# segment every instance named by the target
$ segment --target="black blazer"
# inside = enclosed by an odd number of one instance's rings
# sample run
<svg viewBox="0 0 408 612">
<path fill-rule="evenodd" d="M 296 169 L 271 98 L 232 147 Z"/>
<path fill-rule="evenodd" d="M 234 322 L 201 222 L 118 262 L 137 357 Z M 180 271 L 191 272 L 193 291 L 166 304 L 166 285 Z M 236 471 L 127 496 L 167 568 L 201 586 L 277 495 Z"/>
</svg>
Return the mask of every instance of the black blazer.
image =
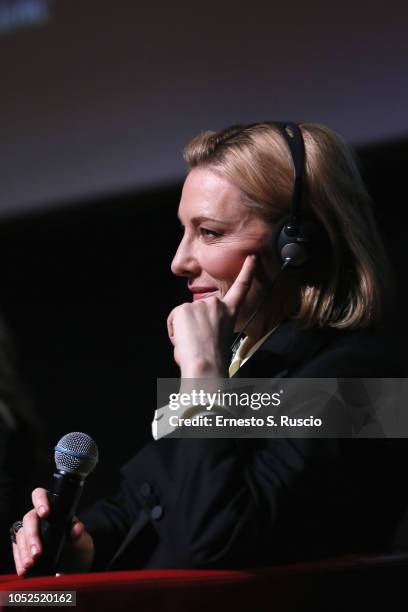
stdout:
<svg viewBox="0 0 408 612">
<path fill-rule="evenodd" d="M 100 502 L 80 516 L 95 540 L 96 554 L 94 569 L 157 568 L 230 568 L 262 566 L 355 552 L 384 551 L 407 501 L 405 492 L 401 491 L 398 468 L 401 457 L 390 441 L 365 439 L 164 439 L 149 444 L 122 468 L 122 482 L 120 490 L 114 498 Z M 286 322 L 266 340 L 260 349 L 241 367 L 236 377 L 396 377 L 402 374 L 388 361 L 385 342 L 373 331 L 344 332 L 328 329 L 303 331 L 294 322 Z"/>
</svg>

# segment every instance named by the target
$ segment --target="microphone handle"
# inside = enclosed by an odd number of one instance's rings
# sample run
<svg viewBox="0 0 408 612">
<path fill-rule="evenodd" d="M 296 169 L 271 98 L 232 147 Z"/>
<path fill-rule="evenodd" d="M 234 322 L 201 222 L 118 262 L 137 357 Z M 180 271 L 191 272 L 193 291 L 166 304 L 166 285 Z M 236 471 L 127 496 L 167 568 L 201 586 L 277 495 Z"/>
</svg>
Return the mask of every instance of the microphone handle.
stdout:
<svg viewBox="0 0 408 612">
<path fill-rule="evenodd" d="M 43 547 L 43 552 L 36 562 L 34 566 L 27 571 L 27 577 L 54 575 L 58 571 L 58 567 L 63 547 L 72 524 L 72 520 L 75 514 L 82 493 L 84 481 L 84 477 L 64 472 L 57 471 L 53 476 L 53 485 L 48 494 L 50 505 L 50 512 L 47 518 L 40 520 L 41 536 Z"/>
</svg>

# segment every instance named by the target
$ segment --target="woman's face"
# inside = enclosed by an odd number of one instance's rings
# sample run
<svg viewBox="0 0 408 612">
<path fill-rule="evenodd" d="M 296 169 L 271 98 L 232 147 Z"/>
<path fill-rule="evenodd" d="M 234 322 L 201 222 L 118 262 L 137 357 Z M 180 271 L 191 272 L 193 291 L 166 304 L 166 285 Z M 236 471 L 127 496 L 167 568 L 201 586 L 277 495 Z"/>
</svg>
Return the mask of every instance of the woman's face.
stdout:
<svg viewBox="0 0 408 612">
<path fill-rule="evenodd" d="M 238 331 L 258 306 L 262 293 L 277 266 L 273 245 L 274 228 L 243 203 L 243 195 L 240 190 L 224 178 L 207 168 L 194 168 L 188 175 L 185 182 L 179 207 L 179 217 L 184 230 L 184 234 L 172 263 L 171 267 L 173 274 L 187 278 L 187 284 L 193 295 L 193 300 L 204 299 L 212 295 L 223 298 L 239 273 L 248 254 L 257 254 L 257 263 L 251 287 L 240 310 L 236 326 Z"/>
</svg>

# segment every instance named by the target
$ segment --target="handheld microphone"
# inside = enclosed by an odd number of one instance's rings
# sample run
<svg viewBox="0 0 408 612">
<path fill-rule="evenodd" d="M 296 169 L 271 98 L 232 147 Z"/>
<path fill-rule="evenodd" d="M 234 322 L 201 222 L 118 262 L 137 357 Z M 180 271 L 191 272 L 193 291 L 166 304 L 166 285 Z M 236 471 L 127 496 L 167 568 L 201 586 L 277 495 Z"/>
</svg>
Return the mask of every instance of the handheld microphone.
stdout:
<svg viewBox="0 0 408 612">
<path fill-rule="evenodd" d="M 55 448 L 55 455 L 56 471 L 53 476 L 53 480 L 48 495 L 51 510 L 47 518 L 41 520 L 41 538 L 43 545 L 43 552 L 33 567 L 27 572 L 27 576 L 38 576 L 51 575 L 57 572 L 61 553 L 81 496 L 85 479 L 94 468 L 98 460 L 98 449 L 96 444 L 88 434 L 78 432 L 73 432 L 61 437 Z"/>
</svg>

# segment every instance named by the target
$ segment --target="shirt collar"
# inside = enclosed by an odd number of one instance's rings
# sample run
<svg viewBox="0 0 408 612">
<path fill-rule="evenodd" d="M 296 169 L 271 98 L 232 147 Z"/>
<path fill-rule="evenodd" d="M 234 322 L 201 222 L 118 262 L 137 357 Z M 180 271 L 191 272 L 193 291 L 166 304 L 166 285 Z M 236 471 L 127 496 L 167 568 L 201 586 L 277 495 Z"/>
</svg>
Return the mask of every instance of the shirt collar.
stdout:
<svg viewBox="0 0 408 612">
<path fill-rule="evenodd" d="M 250 340 L 248 336 L 242 338 L 235 353 L 232 358 L 231 363 L 229 367 L 229 376 L 232 377 L 245 362 L 260 348 L 265 341 L 279 326 L 279 324 L 270 330 L 259 340 L 255 344 L 249 348 L 248 347 Z"/>
</svg>

